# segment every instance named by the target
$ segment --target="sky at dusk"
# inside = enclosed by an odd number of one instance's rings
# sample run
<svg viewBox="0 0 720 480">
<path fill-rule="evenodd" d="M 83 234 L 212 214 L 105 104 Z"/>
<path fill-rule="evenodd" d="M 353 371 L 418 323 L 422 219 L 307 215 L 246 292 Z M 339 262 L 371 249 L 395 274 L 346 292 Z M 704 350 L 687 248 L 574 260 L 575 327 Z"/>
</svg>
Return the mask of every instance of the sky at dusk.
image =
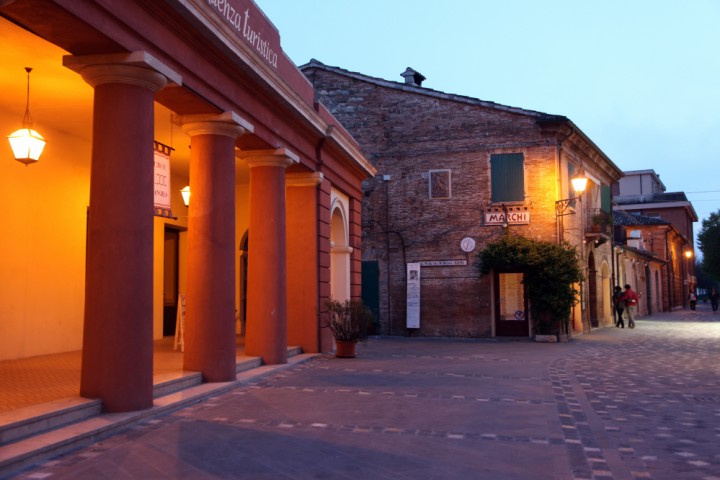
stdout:
<svg viewBox="0 0 720 480">
<path fill-rule="evenodd" d="M 446 0 L 442 2 L 426 0 L 255 0 L 279 31 L 283 50 L 297 66 L 314 58 L 328 65 L 402 83 L 401 73 L 409 66 L 427 77 L 422 87 L 537 111 L 568 116 L 622 170 L 655 169 L 669 192 L 684 191 L 698 213 L 697 234 L 703 218 L 720 209 L 720 0 L 547 0 Z"/>
</svg>

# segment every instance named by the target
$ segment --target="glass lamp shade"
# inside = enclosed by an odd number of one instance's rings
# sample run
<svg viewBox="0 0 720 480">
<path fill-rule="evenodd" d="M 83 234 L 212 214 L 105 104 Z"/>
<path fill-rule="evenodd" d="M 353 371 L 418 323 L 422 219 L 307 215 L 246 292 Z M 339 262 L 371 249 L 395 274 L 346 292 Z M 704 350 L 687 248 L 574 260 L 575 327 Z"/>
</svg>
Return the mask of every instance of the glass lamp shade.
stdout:
<svg viewBox="0 0 720 480">
<path fill-rule="evenodd" d="M 185 206 L 188 207 L 190 202 L 191 191 L 189 186 L 187 186 L 180 190 L 183 200 Z"/>
<path fill-rule="evenodd" d="M 578 176 L 571 179 L 571 182 L 573 186 L 574 191 L 578 194 L 582 194 L 585 190 L 587 186 L 588 178 L 583 176 Z"/>
<path fill-rule="evenodd" d="M 7 137 L 10 143 L 15 159 L 27 165 L 38 161 L 46 143 L 43 137 L 36 131 L 30 128 L 23 128 L 14 132 Z"/>
</svg>

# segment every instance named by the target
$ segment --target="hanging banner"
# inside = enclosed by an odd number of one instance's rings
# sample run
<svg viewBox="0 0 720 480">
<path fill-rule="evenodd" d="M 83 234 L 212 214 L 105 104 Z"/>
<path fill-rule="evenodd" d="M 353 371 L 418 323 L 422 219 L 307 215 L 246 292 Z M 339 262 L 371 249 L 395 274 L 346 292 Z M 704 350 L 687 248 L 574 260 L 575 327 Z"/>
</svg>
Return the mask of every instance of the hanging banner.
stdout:
<svg viewBox="0 0 720 480">
<path fill-rule="evenodd" d="M 170 170 L 170 155 L 172 148 L 159 142 L 155 141 L 154 164 L 154 215 L 162 217 L 175 218 L 172 213 L 171 209 Z"/>
<path fill-rule="evenodd" d="M 420 279 L 421 263 L 407 263 L 407 309 L 406 324 L 407 328 L 420 328 Z"/>
</svg>

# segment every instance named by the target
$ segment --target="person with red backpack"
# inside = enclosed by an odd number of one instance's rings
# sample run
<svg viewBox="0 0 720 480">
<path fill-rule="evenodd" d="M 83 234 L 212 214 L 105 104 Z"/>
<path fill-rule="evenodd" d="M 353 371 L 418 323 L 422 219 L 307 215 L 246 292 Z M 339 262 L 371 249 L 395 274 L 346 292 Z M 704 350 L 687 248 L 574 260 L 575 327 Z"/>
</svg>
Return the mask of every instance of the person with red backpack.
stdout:
<svg viewBox="0 0 720 480">
<path fill-rule="evenodd" d="M 639 301 L 639 297 L 637 293 L 633 291 L 630 285 L 626 283 L 625 287 L 625 291 L 621 297 L 620 296 L 620 301 L 624 302 L 627 314 L 628 320 L 628 327 L 632 329 L 635 327 L 635 321 L 634 323 L 636 308 Z"/>
</svg>

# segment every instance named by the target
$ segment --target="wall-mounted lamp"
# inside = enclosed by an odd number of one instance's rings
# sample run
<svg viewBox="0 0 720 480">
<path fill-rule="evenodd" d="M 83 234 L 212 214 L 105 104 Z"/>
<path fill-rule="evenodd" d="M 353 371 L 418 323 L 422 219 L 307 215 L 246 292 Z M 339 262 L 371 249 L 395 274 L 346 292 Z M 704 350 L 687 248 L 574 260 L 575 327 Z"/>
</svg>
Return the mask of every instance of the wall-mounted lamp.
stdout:
<svg viewBox="0 0 720 480">
<path fill-rule="evenodd" d="M 587 186 L 588 178 L 581 174 L 576 176 L 571 179 L 571 183 L 573 186 L 574 190 L 578 195 L 582 195 L 585 190 Z"/>
<path fill-rule="evenodd" d="M 564 233 L 564 229 L 562 225 L 559 221 L 560 217 L 575 213 L 574 211 L 567 213 L 566 212 L 572 202 L 576 200 L 581 201 L 581 198 L 587 186 L 588 179 L 581 173 L 570 179 L 576 196 L 565 199 L 557 200 L 555 204 L 556 225 L 558 229 L 558 242 L 562 244 Z"/>
<path fill-rule="evenodd" d="M 560 216 L 567 215 L 566 211 L 573 200 L 581 200 L 581 197 L 587 186 L 588 178 L 581 174 L 574 176 L 571 180 L 576 196 L 574 197 L 559 200 L 555 202 L 556 213 L 556 217 Z"/>
<path fill-rule="evenodd" d="M 692 258 L 693 254 L 693 251 L 689 249 L 687 250 L 685 250 L 684 255 L 685 253 L 685 257 L 689 259 Z"/>
<path fill-rule="evenodd" d="M 14 132 L 7 137 L 10 143 L 15 159 L 27 165 L 38 161 L 46 143 L 43 137 L 36 131 L 32 129 L 33 122 L 29 110 L 30 78 L 31 67 L 25 67 L 27 74 L 27 85 L 26 108 L 23 120 L 23 128 Z"/>
<path fill-rule="evenodd" d="M 190 190 L 190 186 L 185 186 L 184 188 L 180 190 L 183 200 L 184 205 L 189 208 L 191 192 Z"/>
</svg>

